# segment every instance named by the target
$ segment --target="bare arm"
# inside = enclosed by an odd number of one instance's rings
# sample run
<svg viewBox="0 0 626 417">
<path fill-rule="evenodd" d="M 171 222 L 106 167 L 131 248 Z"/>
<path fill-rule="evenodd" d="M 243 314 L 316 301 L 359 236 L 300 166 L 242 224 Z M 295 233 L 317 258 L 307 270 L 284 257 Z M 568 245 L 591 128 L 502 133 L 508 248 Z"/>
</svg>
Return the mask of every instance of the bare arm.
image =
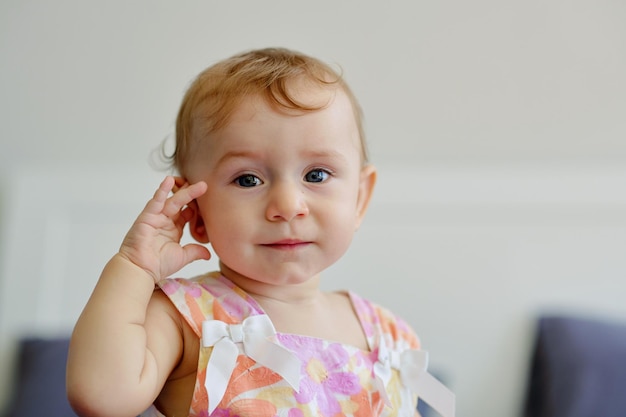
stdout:
<svg viewBox="0 0 626 417">
<path fill-rule="evenodd" d="M 163 182 L 130 229 L 118 253 L 107 263 L 93 292 L 75 327 L 71 340 L 67 371 L 67 383 L 68 397 L 73 407 L 81 416 L 135 416 L 147 408 L 157 396 L 180 358 L 182 350 L 182 325 L 171 304 L 163 296 L 155 296 L 155 282 L 167 277 L 194 260 L 210 258 L 210 254 L 204 246 L 193 244 L 182 247 L 179 242 L 185 225 L 191 218 L 193 208 L 185 206 L 205 192 L 206 184 L 184 185 L 169 198 L 169 193 L 175 187 L 174 178 L 168 177 Z"/>
</svg>

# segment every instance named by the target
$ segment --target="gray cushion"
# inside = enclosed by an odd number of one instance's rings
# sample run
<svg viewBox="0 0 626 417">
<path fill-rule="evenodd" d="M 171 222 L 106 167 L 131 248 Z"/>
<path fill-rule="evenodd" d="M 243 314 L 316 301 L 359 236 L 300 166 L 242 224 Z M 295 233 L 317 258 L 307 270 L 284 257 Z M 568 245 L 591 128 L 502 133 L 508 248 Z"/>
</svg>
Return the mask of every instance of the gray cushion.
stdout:
<svg viewBox="0 0 626 417">
<path fill-rule="evenodd" d="M 529 377 L 525 411 L 527 417 L 626 417 L 626 323 L 596 319 L 561 316 L 548 316 L 539 318 L 536 341 Z"/>
<path fill-rule="evenodd" d="M 10 402 L 6 417 L 75 417 L 76 415 L 72 410 L 67 399 L 66 393 L 65 374 L 69 339 L 65 338 L 53 339 L 29 338 L 20 342 L 16 375 L 16 383 L 12 388 L 13 396 Z"/>
</svg>

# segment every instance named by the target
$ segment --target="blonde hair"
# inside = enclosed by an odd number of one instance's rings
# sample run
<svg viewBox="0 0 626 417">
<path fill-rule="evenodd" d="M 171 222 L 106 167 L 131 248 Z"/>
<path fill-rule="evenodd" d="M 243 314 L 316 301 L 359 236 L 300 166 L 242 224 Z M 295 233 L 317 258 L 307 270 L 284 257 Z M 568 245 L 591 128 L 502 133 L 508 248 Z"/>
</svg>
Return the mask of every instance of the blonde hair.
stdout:
<svg viewBox="0 0 626 417">
<path fill-rule="evenodd" d="M 340 74 L 325 63 L 315 58 L 284 48 L 268 48 L 246 52 L 216 63 L 199 74 L 189 87 L 184 97 L 176 120 L 175 149 L 171 155 L 165 155 L 170 163 L 183 177 L 185 163 L 192 152 L 194 142 L 224 127 L 229 121 L 231 115 L 244 98 L 258 94 L 266 99 L 271 105 L 283 110 L 306 112 L 321 110 L 327 104 L 317 105 L 310 104 L 297 99 L 289 87 L 296 80 L 302 80 L 320 88 L 335 86 L 343 90 L 351 101 L 360 136 L 363 164 L 368 159 L 362 119 L 362 110 L 356 98 Z"/>
</svg>

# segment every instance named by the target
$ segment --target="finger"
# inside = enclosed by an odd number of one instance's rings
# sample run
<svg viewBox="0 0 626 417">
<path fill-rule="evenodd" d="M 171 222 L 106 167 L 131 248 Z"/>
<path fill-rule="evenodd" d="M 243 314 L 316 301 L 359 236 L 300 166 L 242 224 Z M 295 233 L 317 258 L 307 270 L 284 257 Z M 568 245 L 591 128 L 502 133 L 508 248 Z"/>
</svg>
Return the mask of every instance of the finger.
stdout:
<svg viewBox="0 0 626 417">
<path fill-rule="evenodd" d="M 175 193 L 186 186 L 187 185 L 188 185 L 187 181 L 184 178 L 175 176 L 174 179 L 174 186 L 172 190 Z"/>
<path fill-rule="evenodd" d="M 143 210 L 150 213 L 160 213 L 171 191 L 174 184 L 174 180 L 172 176 L 167 176 L 161 183 L 158 188 L 155 192 L 151 200 L 150 199 Z"/>
<path fill-rule="evenodd" d="M 205 181 L 200 181 L 190 186 L 190 191 L 189 191 L 192 197 L 192 199 L 195 199 L 201 196 L 206 192 L 208 187 Z"/>
<path fill-rule="evenodd" d="M 189 221 L 193 218 L 195 211 L 196 210 L 192 208 L 188 206 L 187 205 L 180 213 L 180 215 L 173 218 L 174 223 L 176 227 L 180 230 L 182 230 Z"/>
<path fill-rule="evenodd" d="M 171 176 L 166 176 L 159 186 L 159 187 L 155 192 L 153 199 L 160 201 L 165 201 L 175 184 L 175 179 Z"/>
<path fill-rule="evenodd" d="M 175 216 L 178 213 L 188 204 L 205 193 L 207 186 L 205 182 L 198 182 L 198 183 L 187 186 L 181 189 L 169 198 L 165 203 L 162 211 L 166 216 L 171 217 Z"/>
</svg>

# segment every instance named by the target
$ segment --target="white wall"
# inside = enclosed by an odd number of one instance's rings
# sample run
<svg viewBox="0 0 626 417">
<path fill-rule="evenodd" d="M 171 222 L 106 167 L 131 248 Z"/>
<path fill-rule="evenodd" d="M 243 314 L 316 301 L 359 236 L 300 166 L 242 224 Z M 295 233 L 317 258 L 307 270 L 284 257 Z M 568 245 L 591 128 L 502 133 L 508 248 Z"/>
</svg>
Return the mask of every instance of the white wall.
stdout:
<svg viewBox="0 0 626 417">
<path fill-rule="evenodd" d="M 369 216 L 345 259 L 327 272 L 327 288 L 348 287 L 392 307 L 414 324 L 436 367 L 444 370 L 458 397 L 459 416 L 516 416 L 522 396 L 534 320 L 539 312 L 556 310 L 604 316 L 625 316 L 626 174 L 626 4 L 611 1 L 441 2 L 282 1 L 196 2 L 113 1 L 90 4 L 73 0 L 50 2 L 35 0 L 0 2 L 0 221 L 0 391 L 5 395 L 14 339 L 27 332 L 59 333 L 69 330 L 102 266 L 160 177 L 146 163 L 151 150 L 173 130 L 174 115 L 186 85 L 197 72 L 216 60 L 252 47 L 279 45 L 296 48 L 341 65 L 363 105 L 373 161 L 381 167 L 381 181 Z"/>
</svg>

